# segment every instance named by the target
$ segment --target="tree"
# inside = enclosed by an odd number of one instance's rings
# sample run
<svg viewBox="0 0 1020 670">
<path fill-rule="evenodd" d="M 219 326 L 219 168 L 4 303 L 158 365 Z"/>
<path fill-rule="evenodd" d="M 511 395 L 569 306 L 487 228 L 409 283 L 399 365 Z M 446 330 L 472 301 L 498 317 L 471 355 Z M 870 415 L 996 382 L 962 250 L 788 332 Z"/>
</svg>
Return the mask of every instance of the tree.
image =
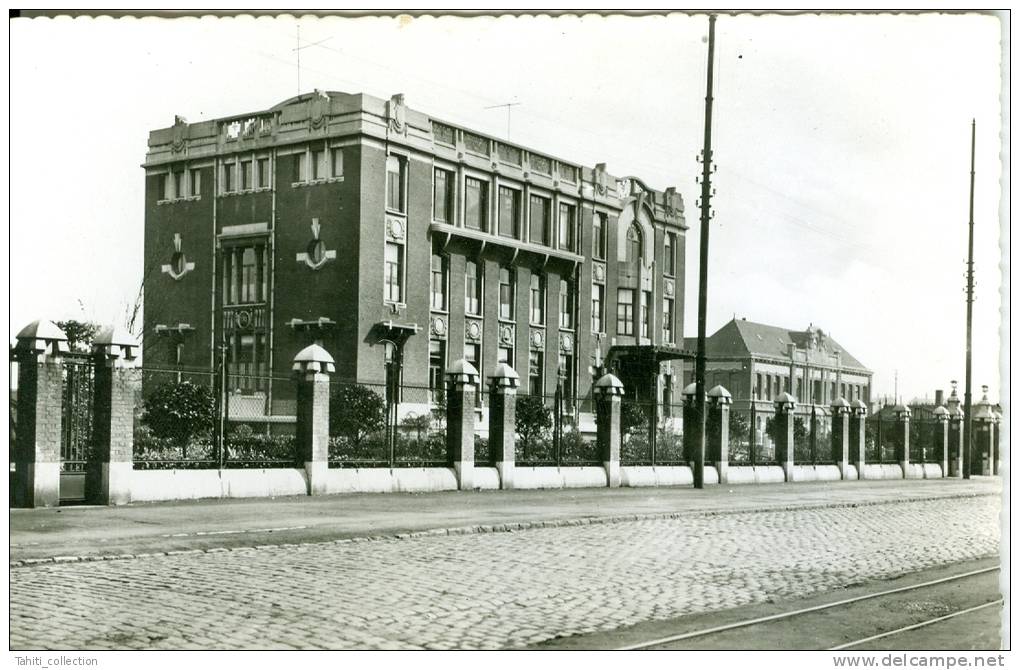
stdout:
<svg viewBox="0 0 1020 670">
<path fill-rule="evenodd" d="M 345 439 L 350 447 L 357 447 L 365 437 L 384 426 L 385 404 L 383 397 L 366 386 L 354 384 L 335 386 L 330 396 L 330 432 Z"/>
<path fill-rule="evenodd" d="M 96 323 L 75 320 L 56 321 L 56 325 L 64 332 L 68 339 L 68 346 L 73 351 L 86 352 L 90 351 L 93 342 L 100 329 L 100 325 Z"/>
<path fill-rule="evenodd" d="M 182 453 L 186 458 L 186 449 L 189 442 L 194 435 L 210 430 L 214 426 L 215 414 L 215 400 L 213 394 L 208 387 L 188 381 L 161 383 L 145 401 L 143 421 L 157 438 L 172 440 L 182 447 Z"/>
<path fill-rule="evenodd" d="M 520 436 L 525 455 L 533 439 L 540 437 L 552 426 L 552 416 L 545 406 L 542 396 L 524 395 L 518 397 L 515 409 L 515 431 Z"/>
<path fill-rule="evenodd" d="M 621 406 L 621 432 L 628 435 L 633 429 L 645 424 L 646 420 L 646 416 L 640 405 L 633 401 L 625 400 Z"/>
<path fill-rule="evenodd" d="M 728 426 L 729 430 L 729 437 L 731 441 L 740 440 L 747 440 L 750 432 L 750 425 L 748 416 L 741 413 L 731 411 L 729 414 Z"/>
</svg>

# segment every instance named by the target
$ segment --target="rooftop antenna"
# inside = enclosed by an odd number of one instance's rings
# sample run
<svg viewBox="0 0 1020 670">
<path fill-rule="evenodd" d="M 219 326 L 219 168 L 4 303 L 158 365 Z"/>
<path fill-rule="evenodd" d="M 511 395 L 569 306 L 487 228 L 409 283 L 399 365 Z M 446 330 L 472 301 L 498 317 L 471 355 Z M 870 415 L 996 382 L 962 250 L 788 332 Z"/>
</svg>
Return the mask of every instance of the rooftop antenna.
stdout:
<svg viewBox="0 0 1020 670">
<path fill-rule="evenodd" d="M 511 107 L 520 105 L 520 102 L 510 102 L 486 107 L 484 109 L 506 108 L 507 116 L 507 125 L 506 138 L 509 142 L 510 136 L 510 129 L 511 111 Z"/>
<path fill-rule="evenodd" d="M 300 26 L 298 23 L 296 40 L 297 46 L 292 51 L 296 52 L 297 60 L 297 82 L 298 94 L 301 95 L 301 71 L 300 54 L 303 49 L 321 44 L 332 38 L 328 37 L 316 42 L 301 45 Z"/>
</svg>

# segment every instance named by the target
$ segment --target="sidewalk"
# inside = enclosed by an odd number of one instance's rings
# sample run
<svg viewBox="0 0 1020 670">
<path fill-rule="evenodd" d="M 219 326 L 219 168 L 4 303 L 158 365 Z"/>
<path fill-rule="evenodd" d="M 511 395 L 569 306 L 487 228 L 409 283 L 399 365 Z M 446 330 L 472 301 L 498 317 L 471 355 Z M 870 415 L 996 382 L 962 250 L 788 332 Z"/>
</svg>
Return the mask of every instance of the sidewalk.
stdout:
<svg viewBox="0 0 1020 670">
<path fill-rule="evenodd" d="M 965 480 L 902 480 L 707 487 L 701 491 L 690 488 L 639 488 L 524 491 L 451 492 L 420 494 L 365 494 L 267 499 L 217 500 L 128 505 L 119 507 L 89 506 L 10 511 L 10 561 L 64 556 L 91 557 L 325 541 L 353 537 L 389 535 L 438 529 L 515 524 L 556 524 L 579 520 L 620 521 L 620 517 L 677 515 L 871 504 L 910 500 L 1002 494 L 1002 479 L 988 477 Z"/>
</svg>

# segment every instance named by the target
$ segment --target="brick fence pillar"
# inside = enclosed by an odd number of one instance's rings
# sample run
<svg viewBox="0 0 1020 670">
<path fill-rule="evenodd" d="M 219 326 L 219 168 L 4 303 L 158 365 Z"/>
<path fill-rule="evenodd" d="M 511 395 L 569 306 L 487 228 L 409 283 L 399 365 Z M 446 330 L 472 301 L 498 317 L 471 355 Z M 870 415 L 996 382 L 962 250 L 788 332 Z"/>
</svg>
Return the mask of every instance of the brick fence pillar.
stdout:
<svg viewBox="0 0 1020 670">
<path fill-rule="evenodd" d="M 606 374 L 596 382 L 593 393 L 596 407 L 597 441 L 601 459 L 607 474 L 608 487 L 619 487 L 621 483 L 620 457 L 622 440 L 621 417 L 621 405 L 624 388 L 622 383 L 614 374 Z"/>
<path fill-rule="evenodd" d="M 682 410 L 683 432 L 682 436 L 683 460 L 690 465 L 695 461 L 697 448 L 697 433 L 695 429 L 697 414 L 695 401 L 697 390 L 697 385 L 693 383 L 685 387 L 682 392 L 683 399 Z"/>
<path fill-rule="evenodd" d="M 959 478 L 963 476 L 963 440 L 964 436 L 963 425 L 964 411 L 957 405 L 949 410 L 949 476 Z"/>
<path fill-rule="evenodd" d="M 505 363 L 501 363 L 496 366 L 494 373 L 490 378 L 489 433 L 489 448 L 500 478 L 500 489 L 513 489 L 515 462 L 515 421 L 516 391 L 520 383 L 519 375 L 512 367 Z"/>
<path fill-rule="evenodd" d="M 723 386 L 717 385 L 707 392 L 707 416 L 706 420 L 707 454 L 707 460 L 715 465 L 719 478 L 720 485 L 728 483 L 729 416 L 732 396 Z"/>
<path fill-rule="evenodd" d="M 14 503 L 16 507 L 46 507 L 59 505 L 60 489 L 63 371 L 62 353 L 68 352 L 67 337 L 53 322 L 42 320 L 31 323 L 18 333 L 16 347 L 12 353 L 18 364 L 18 381 L 16 414 Z"/>
<path fill-rule="evenodd" d="M 139 345 L 135 337 L 118 327 L 107 327 L 98 334 L 93 342 L 95 365 L 93 400 L 93 436 L 94 450 L 88 465 L 86 477 L 86 497 L 95 503 L 111 505 L 128 504 L 131 500 L 130 486 L 133 469 L 134 396 L 141 383 L 140 371 L 134 367 Z"/>
<path fill-rule="evenodd" d="M 299 352 L 294 358 L 293 369 L 297 377 L 296 428 L 296 443 L 298 462 L 304 463 L 308 495 L 321 495 L 327 492 L 329 437 L 330 374 L 335 372 L 335 360 L 322 346 L 312 344 Z"/>
<path fill-rule="evenodd" d="M 479 383 L 479 374 L 472 364 L 465 359 L 459 359 L 452 364 L 446 374 L 448 383 L 447 406 L 447 462 L 455 469 L 459 490 L 469 490 L 473 488 L 475 414 L 475 397 Z"/>
<path fill-rule="evenodd" d="M 780 462 L 784 471 L 784 477 L 787 482 L 793 481 L 794 471 L 794 413 L 796 406 L 796 398 L 786 391 L 779 394 L 774 401 L 775 410 L 774 427 L 776 460 Z"/>
<path fill-rule="evenodd" d="M 896 436 L 895 448 L 896 452 L 896 458 L 902 470 L 904 479 L 908 477 L 908 470 L 910 463 L 910 421 L 911 413 L 910 409 L 900 403 L 892 409 L 895 419 L 893 431 Z"/>
<path fill-rule="evenodd" d="M 935 419 L 935 437 L 934 441 L 935 455 L 938 459 L 942 469 L 942 477 L 950 477 L 950 411 L 940 405 L 933 412 Z"/>
<path fill-rule="evenodd" d="M 849 451 L 848 456 L 849 462 L 856 467 L 858 479 L 863 480 L 866 461 L 866 429 L 867 407 L 860 399 L 856 399 L 850 403 L 848 419 Z"/>
<path fill-rule="evenodd" d="M 850 404 L 841 396 L 832 401 L 830 406 L 831 412 L 831 458 L 837 462 L 843 480 L 848 479 L 848 469 L 850 457 L 850 436 L 849 432 L 850 414 Z"/>
</svg>

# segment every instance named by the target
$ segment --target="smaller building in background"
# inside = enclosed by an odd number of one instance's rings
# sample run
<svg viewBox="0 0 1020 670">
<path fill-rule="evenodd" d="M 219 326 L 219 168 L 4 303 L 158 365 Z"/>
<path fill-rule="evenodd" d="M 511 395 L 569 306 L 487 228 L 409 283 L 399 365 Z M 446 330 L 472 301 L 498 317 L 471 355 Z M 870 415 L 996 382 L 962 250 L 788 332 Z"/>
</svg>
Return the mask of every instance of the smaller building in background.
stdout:
<svg viewBox="0 0 1020 670">
<path fill-rule="evenodd" d="M 826 406 L 839 396 L 849 401 L 860 399 L 867 403 L 870 397 L 872 372 L 822 329 L 811 325 L 806 330 L 794 330 L 734 318 L 706 339 L 706 388 L 722 385 L 732 394 L 735 409 L 747 409 L 751 400 L 770 401 L 783 392 L 790 392 L 802 403 Z M 694 360 L 686 360 L 684 364 L 684 385 L 694 382 Z M 684 348 L 693 351 L 697 348 L 697 338 L 686 338 Z"/>
</svg>

